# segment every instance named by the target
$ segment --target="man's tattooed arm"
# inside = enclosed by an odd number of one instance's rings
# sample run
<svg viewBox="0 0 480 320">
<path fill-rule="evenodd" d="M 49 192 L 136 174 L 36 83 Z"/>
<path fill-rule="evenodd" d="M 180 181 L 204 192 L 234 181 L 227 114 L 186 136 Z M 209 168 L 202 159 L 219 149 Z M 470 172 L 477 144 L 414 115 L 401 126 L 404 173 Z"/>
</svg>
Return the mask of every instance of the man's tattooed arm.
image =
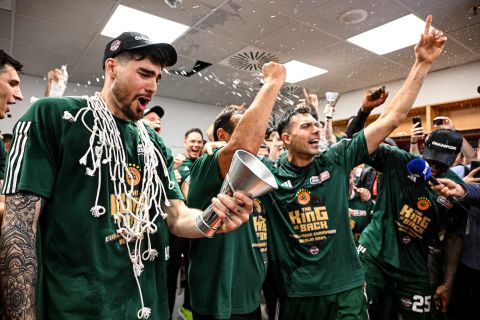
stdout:
<svg viewBox="0 0 480 320">
<path fill-rule="evenodd" d="M 44 203 L 44 199 L 35 194 L 23 192 L 5 196 L 5 213 L 1 230 L 0 245 L 0 280 L 2 301 L 7 315 L 7 319 L 35 319 L 35 294 L 37 275 L 37 258 L 35 248 L 35 238 L 37 222 Z"/>
</svg>

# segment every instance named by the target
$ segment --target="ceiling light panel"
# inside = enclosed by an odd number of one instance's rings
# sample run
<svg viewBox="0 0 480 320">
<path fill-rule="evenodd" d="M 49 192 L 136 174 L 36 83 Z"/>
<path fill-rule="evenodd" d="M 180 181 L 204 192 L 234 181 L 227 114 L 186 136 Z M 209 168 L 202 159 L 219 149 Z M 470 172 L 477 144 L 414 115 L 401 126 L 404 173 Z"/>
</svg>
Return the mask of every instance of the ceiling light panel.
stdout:
<svg viewBox="0 0 480 320">
<path fill-rule="evenodd" d="M 146 35 L 155 43 L 171 43 L 174 41 L 189 29 L 189 26 L 188 26 L 131 8 L 121 5 L 119 5 L 111 17 L 102 31 L 101 35 L 114 38 L 124 32 L 130 31 L 133 32 L 138 32 Z"/>
<path fill-rule="evenodd" d="M 420 34 L 424 31 L 425 22 L 413 14 L 410 14 L 390 22 L 355 36 L 346 40 L 354 44 L 379 55 L 383 55 L 412 45 L 416 44 L 420 38 Z"/>
<path fill-rule="evenodd" d="M 290 83 L 295 83 L 317 76 L 328 72 L 327 70 L 317 67 L 304 63 L 294 60 L 292 60 L 284 64 L 287 72 L 285 82 Z"/>
</svg>

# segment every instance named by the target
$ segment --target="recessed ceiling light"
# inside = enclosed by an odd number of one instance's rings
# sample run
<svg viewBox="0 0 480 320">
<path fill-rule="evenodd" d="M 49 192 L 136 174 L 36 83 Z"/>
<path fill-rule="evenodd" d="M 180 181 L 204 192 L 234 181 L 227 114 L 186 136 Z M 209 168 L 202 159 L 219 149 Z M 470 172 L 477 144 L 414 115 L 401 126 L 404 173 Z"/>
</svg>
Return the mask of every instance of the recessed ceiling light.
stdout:
<svg viewBox="0 0 480 320">
<path fill-rule="evenodd" d="M 188 26 L 134 9 L 121 5 L 119 5 L 111 17 L 102 31 L 101 35 L 114 38 L 126 31 L 138 32 L 146 35 L 155 43 L 172 43 L 190 27 Z"/>
<path fill-rule="evenodd" d="M 356 24 L 362 22 L 366 19 L 368 15 L 367 11 L 366 11 L 362 9 L 354 9 L 343 13 L 336 18 L 341 22 L 348 25 L 349 24 Z"/>
<path fill-rule="evenodd" d="M 408 15 L 385 24 L 350 38 L 346 40 L 365 49 L 380 55 L 388 53 L 410 46 L 417 43 L 424 28 L 425 22 L 413 14 Z"/>
<path fill-rule="evenodd" d="M 328 72 L 327 70 L 303 63 L 295 60 L 292 60 L 284 64 L 287 72 L 286 74 L 286 78 L 285 82 L 290 83 L 294 83 L 302 81 Z"/>
</svg>

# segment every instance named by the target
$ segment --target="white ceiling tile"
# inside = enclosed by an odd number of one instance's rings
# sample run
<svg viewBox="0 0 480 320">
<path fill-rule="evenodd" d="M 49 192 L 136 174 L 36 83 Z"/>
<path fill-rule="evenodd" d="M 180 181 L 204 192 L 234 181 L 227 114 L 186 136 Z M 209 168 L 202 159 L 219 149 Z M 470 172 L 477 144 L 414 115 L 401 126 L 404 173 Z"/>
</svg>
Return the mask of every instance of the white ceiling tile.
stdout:
<svg viewBox="0 0 480 320">
<path fill-rule="evenodd" d="M 197 28 L 224 36 L 237 41 L 246 43 L 253 42 L 258 38 L 269 34 L 290 23 L 292 20 L 273 11 L 246 0 L 230 0 L 217 10 L 210 16 L 199 24 Z"/>
<path fill-rule="evenodd" d="M 236 51 L 245 46 L 244 44 L 228 38 L 217 35 L 213 33 L 196 29 L 191 29 L 182 37 L 173 43 L 173 45 L 179 54 L 190 57 L 195 60 L 200 60 L 212 63 L 217 62 Z"/>
<path fill-rule="evenodd" d="M 321 9 L 302 17 L 302 21 L 319 28 L 336 36 L 342 39 L 348 38 L 407 15 L 409 12 L 404 9 L 396 3 L 389 0 L 374 0 L 370 1 L 336 1 Z M 355 24 L 345 24 L 338 21 L 338 16 L 345 12 L 355 9 L 364 9 L 368 14 L 367 18 L 362 22 Z"/>
<path fill-rule="evenodd" d="M 83 0 L 79 1 L 73 0 L 22 0 L 16 2 L 17 15 L 27 17 L 46 22 L 57 24 L 57 32 L 59 32 L 65 27 L 75 28 L 77 32 L 91 32 L 95 33 L 101 31 L 114 6 L 115 0 Z M 72 37 L 75 33 L 70 32 Z"/>
<path fill-rule="evenodd" d="M 0 38 L 5 38 L 10 39 L 11 21 L 11 13 L 6 11 L 0 10 Z"/>
<path fill-rule="evenodd" d="M 304 0 L 300 1 L 284 0 L 253 0 L 258 4 L 266 7 L 278 13 L 291 18 L 296 19 L 300 18 L 305 15 L 315 10 L 319 9 L 323 7 L 333 0 Z"/>
<path fill-rule="evenodd" d="M 70 66 L 75 65 L 81 55 L 50 48 L 41 48 L 33 45 L 20 42 L 16 42 L 14 46 L 13 56 L 18 60 L 24 64 L 23 70 L 25 74 L 43 77 L 48 73 L 48 71 L 63 64 L 66 64 Z"/>
<path fill-rule="evenodd" d="M 460 42 L 465 45 L 472 50 L 478 53 L 480 52 L 480 17 L 479 19 L 479 23 L 475 25 L 463 28 L 451 33 L 452 37 L 453 37 Z"/>
<path fill-rule="evenodd" d="M 321 50 L 313 52 L 303 58 L 302 61 L 308 63 L 321 67 L 330 71 L 335 72 L 339 66 L 345 67 L 359 60 L 365 61 L 366 60 L 377 56 L 377 55 L 347 42 L 340 42 L 331 46 Z"/>
<path fill-rule="evenodd" d="M 43 22 L 29 18 L 20 16 L 16 18 L 15 31 L 15 41 L 31 44 L 40 47 L 65 51 L 80 54 L 86 49 L 94 34 L 76 30 L 70 27 L 60 27 L 55 24 Z"/>
<path fill-rule="evenodd" d="M 284 62 L 294 59 L 298 60 L 312 51 L 317 51 L 339 41 L 339 40 L 317 29 L 298 22 L 293 22 L 262 38 L 255 42 L 255 46 L 259 47 L 271 52 L 278 52 Z"/>
<path fill-rule="evenodd" d="M 443 31 L 444 32 L 449 33 L 453 31 L 461 29 L 469 25 L 480 23 L 480 15 L 473 16 L 469 13 L 469 9 L 474 5 L 475 1 L 469 0 L 440 0 L 434 2 L 422 9 L 417 11 L 419 17 L 425 17 L 430 14 L 433 16 L 432 26 Z"/>
<path fill-rule="evenodd" d="M 190 26 L 194 26 L 197 22 L 215 10 L 224 0 L 184 0 L 180 6 L 176 8 L 171 8 L 166 4 L 164 0 L 158 0 L 154 1 L 150 0 L 122 0 L 121 4 L 155 15 L 180 23 Z"/>
</svg>

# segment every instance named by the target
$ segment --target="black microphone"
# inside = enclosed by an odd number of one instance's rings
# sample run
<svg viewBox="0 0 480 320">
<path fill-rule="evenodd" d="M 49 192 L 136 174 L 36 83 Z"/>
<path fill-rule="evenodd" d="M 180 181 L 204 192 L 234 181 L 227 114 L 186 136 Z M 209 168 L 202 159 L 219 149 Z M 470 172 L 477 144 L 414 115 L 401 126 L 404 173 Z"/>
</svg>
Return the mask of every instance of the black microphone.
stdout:
<svg viewBox="0 0 480 320">
<path fill-rule="evenodd" d="M 425 160 L 420 158 L 416 158 L 408 162 L 407 167 L 408 172 L 413 175 L 431 183 L 434 185 L 439 185 L 440 183 L 435 177 L 431 176 L 431 168 L 428 163 Z"/>
</svg>

